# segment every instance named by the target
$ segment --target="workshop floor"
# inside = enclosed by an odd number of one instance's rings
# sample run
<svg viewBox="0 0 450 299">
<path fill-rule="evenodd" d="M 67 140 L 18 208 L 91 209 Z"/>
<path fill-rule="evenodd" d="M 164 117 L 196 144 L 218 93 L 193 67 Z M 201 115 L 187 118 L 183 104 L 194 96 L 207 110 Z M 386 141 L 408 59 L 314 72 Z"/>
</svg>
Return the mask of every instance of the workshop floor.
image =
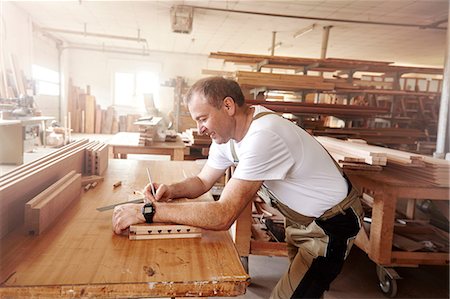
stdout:
<svg viewBox="0 0 450 299">
<path fill-rule="evenodd" d="M 345 265 L 340 275 L 332 284 L 329 291 L 324 294 L 324 299 L 375 298 L 386 298 L 379 289 L 378 284 L 378 279 L 376 273 L 376 265 L 369 259 L 365 253 L 355 246 L 351 252 Z M 402 279 L 397 280 L 398 290 L 397 298 L 449 298 L 449 266 L 421 266 L 417 268 L 395 268 Z M 277 283 L 278 279 L 286 270 L 288 266 L 288 259 L 280 257 L 252 256 L 249 257 L 249 263 L 251 282 L 245 295 L 232 298 L 252 299 L 269 298 L 271 291 Z"/>
</svg>

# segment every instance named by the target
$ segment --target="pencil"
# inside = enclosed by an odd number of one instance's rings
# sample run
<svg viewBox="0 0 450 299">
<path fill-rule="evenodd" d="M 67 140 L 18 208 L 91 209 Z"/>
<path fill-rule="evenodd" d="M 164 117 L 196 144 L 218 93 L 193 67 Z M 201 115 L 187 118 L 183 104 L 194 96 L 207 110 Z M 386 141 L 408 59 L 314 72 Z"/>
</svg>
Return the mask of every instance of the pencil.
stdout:
<svg viewBox="0 0 450 299">
<path fill-rule="evenodd" d="M 148 168 L 146 168 L 148 179 L 150 184 L 153 197 L 156 198 L 156 194 L 153 184 Z"/>
</svg>

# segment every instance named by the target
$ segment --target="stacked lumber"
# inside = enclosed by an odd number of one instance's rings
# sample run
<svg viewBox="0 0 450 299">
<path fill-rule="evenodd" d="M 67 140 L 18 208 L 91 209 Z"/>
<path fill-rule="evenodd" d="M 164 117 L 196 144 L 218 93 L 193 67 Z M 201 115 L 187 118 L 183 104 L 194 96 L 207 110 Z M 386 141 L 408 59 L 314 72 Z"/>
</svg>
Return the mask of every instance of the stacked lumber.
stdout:
<svg viewBox="0 0 450 299">
<path fill-rule="evenodd" d="M 85 153 L 86 155 L 85 160 L 84 175 L 97 175 L 101 176 L 104 173 L 108 166 L 109 156 L 109 151 L 108 144 L 102 142 L 96 141 L 92 141 L 86 149 Z"/>
<path fill-rule="evenodd" d="M 382 73 L 399 73 L 443 74 L 443 68 L 437 68 L 413 67 L 395 65 L 391 62 L 363 60 L 330 58 L 318 59 L 296 57 L 261 55 L 223 52 L 211 52 L 209 58 L 221 59 L 227 62 L 232 62 L 236 64 L 242 64 L 251 65 L 257 68 L 265 67 L 266 68 L 277 68 L 299 70 L 308 70 L 322 72 L 326 71 L 331 72 L 342 70 L 346 70 Z"/>
<path fill-rule="evenodd" d="M 137 114 L 130 114 L 118 116 L 114 107 L 110 106 L 106 109 L 101 109 L 101 106 L 96 104 L 95 96 L 91 95 L 89 85 L 85 90 L 79 87 L 73 85 L 71 80 L 69 80 L 68 113 L 68 120 L 72 131 L 76 133 L 101 134 L 114 134 L 120 131 L 133 132 L 138 132 L 139 128 L 134 122 L 141 116 Z"/>
<path fill-rule="evenodd" d="M 6 234 L 14 229 L 24 221 L 24 213 L 25 203 L 29 201 L 51 185 L 72 171 L 79 173 L 83 173 L 85 165 L 85 150 L 93 145 L 86 138 L 69 144 L 60 148 L 48 155 L 40 158 L 32 162 L 16 168 L 0 177 L 0 215 L 0 238 L 3 238 Z"/>
<path fill-rule="evenodd" d="M 209 146 L 212 142 L 210 137 L 206 135 L 203 135 L 198 133 L 198 129 L 194 128 L 189 128 L 191 129 L 186 129 L 184 133 L 183 131 L 183 136 L 187 139 L 184 139 L 188 141 L 189 145 L 205 145 Z"/>
<path fill-rule="evenodd" d="M 140 134 L 139 137 L 139 145 L 146 146 L 150 146 L 153 142 L 157 136 L 158 131 L 158 127 L 162 119 L 161 117 L 148 117 L 146 118 L 141 118 L 134 122 L 134 125 L 138 126 L 138 130 Z"/>
<path fill-rule="evenodd" d="M 324 82 L 324 78 L 320 76 L 298 75 L 267 73 L 257 72 L 237 71 L 235 74 L 235 80 L 239 83 L 242 88 L 248 88 L 263 87 L 269 90 L 282 90 L 297 91 L 305 89 L 318 90 L 333 90 L 336 86 L 332 83 Z"/>
<path fill-rule="evenodd" d="M 429 139 L 428 135 L 423 131 L 418 129 L 398 128 L 350 128 L 352 129 L 344 128 L 312 128 L 310 131 L 313 136 L 325 136 L 337 138 L 364 139 L 368 144 L 383 145 L 391 147 L 406 146 L 417 148 L 417 143 Z"/>
<path fill-rule="evenodd" d="M 273 111 L 283 113 L 306 114 L 332 115 L 344 118 L 357 118 L 374 116 L 387 113 L 389 109 L 383 108 L 371 107 L 367 106 L 355 105 L 329 104 L 319 104 L 288 101 L 275 101 L 253 100 L 246 99 L 246 103 L 250 105 L 261 105 Z"/>
<path fill-rule="evenodd" d="M 284 216 L 276 209 L 262 200 L 259 196 L 256 196 L 253 202 L 252 209 L 252 225 L 251 230 L 253 239 L 258 242 L 265 242 L 269 241 L 276 242 L 284 242 L 284 238 L 285 234 L 284 229 Z"/>
<path fill-rule="evenodd" d="M 139 138 L 139 143 L 137 144 L 144 146 L 148 146 L 152 145 L 154 139 L 156 134 L 156 128 L 151 126 L 140 126 L 139 133 L 140 133 Z"/>
<path fill-rule="evenodd" d="M 391 173 L 402 179 L 411 180 L 440 187 L 450 187 L 450 161 L 443 160 L 423 155 L 366 144 L 364 141 L 358 141 L 354 140 L 346 141 L 328 137 L 315 137 L 329 152 L 332 156 L 344 169 L 349 168 L 366 170 L 370 170 L 370 167 L 364 167 L 363 163 L 370 165 L 383 166 L 377 169 L 387 173 Z M 356 167 L 352 164 L 359 164 L 360 168 Z"/>
<path fill-rule="evenodd" d="M 69 83 L 68 106 L 69 121 L 71 129 L 75 132 L 88 133 L 95 133 L 96 125 L 96 116 L 98 116 L 97 110 L 100 107 L 96 105 L 96 100 L 94 96 L 90 95 L 90 90 L 89 85 L 86 91 L 72 84 L 72 80 L 70 78 Z"/>
<path fill-rule="evenodd" d="M 52 225 L 70 204 L 76 199 L 80 198 L 81 188 L 81 174 L 74 171 L 72 171 L 57 181 L 25 204 L 25 221 L 24 219 L 26 231 L 30 234 L 35 235 L 41 234 Z"/>
<path fill-rule="evenodd" d="M 142 116 L 139 114 L 128 114 L 126 115 L 120 115 L 119 118 L 119 132 L 139 132 L 139 126 L 134 123 Z"/>
</svg>

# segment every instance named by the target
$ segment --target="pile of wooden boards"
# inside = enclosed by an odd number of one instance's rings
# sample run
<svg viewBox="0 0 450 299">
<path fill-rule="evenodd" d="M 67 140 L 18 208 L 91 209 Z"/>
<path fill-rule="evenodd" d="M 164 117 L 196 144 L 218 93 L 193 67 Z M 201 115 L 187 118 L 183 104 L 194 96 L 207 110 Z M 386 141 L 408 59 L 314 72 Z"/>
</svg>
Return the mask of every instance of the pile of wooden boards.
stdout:
<svg viewBox="0 0 450 299">
<path fill-rule="evenodd" d="M 153 141 L 155 141 L 156 136 L 158 132 L 159 126 L 162 119 L 161 117 L 150 117 L 146 119 L 139 119 L 133 123 L 138 127 L 139 134 L 140 132 L 139 139 L 139 145 L 145 146 L 149 146 L 152 145 Z"/>
<path fill-rule="evenodd" d="M 198 129 L 195 128 L 191 128 L 184 131 L 182 135 L 187 138 L 189 144 L 192 145 L 205 145 L 209 146 L 211 143 L 212 142 L 210 137 L 206 135 L 202 135 L 198 133 Z"/>
<path fill-rule="evenodd" d="M 242 88 L 248 88 L 263 87 L 269 90 L 283 90 L 296 91 L 304 89 L 319 90 L 332 90 L 335 88 L 335 84 L 325 82 L 323 77 L 319 76 L 299 75 L 281 74 L 257 72 L 237 71 L 235 74 L 235 79 Z"/>
<path fill-rule="evenodd" d="M 285 113 L 292 113 L 298 115 L 309 115 L 313 114 L 324 115 L 331 115 L 343 118 L 355 118 L 360 119 L 364 117 L 372 117 L 380 114 L 384 114 L 388 112 L 388 110 L 384 108 L 371 107 L 367 106 L 357 105 L 329 104 L 320 104 L 300 102 L 290 101 L 276 101 L 254 100 L 246 99 L 246 103 L 250 105 L 261 105 L 276 112 Z"/>
<path fill-rule="evenodd" d="M 81 188 L 81 174 L 74 171 L 71 171 L 66 175 L 29 201 L 25 204 L 25 228 L 28 233 L 34 235 L 39 235 L 52 225 L 62 212 L 76 199 L 80 198 Z"/>
<path fill-rule="evenodd" d="M 405 73 L 442 74 L 444 69 L 440 68 L 413 67 L 405 66 L 393 65 L 393 62 L 362 60 L 349 59 L 329 58 L 320 59 L 297 57 L 277 56 L 236 53 L 222 52 L 213 52 L 208 56 L 211 58 L 222 59 L 226 62 L 232 62 L 238 64 L 246 64 L 254 66 L 256 69 L 267 68 L 272 68 L 291 69 L 299 71 L 307 70 L 321 72 L 329 72 L 349 70 L 382 73 Z"/>
<path fill-rule="evenodd" d="M 66 145 L 51 153 L 30 163 L 18 167 L 0 177 L 0 238 L 2 238 L 8 233 L 24 222 L 24 217 L 25 203 L 32 199 L 56 182 L 72 171 L 79 173 L 85 173 L 86 163 L 86 149 L 98 146 L 94 141 L 90 143 L 86 138 Z M 97 161 L 95 168 L 103 172 L 106 166 L 100 164 L 105 161 L 100 157 Z M 105 150 L 103 146 L 102 153 Z"/>
<path fill-rule="evenodd" d="M 86 175 L 97 175 L 102 176 L 108 166 L 109 156 L 109 149 L 108 144 L 102 142 L 96 141 L 92 141 L 86 149 L 85 153 L 86 153 L 84 173 Z"/>
<path fill-rule="evenodd" d="M 95 96 L 91 95 L 89 86 L 84 90 L 81 88 L 73 85 L 70 79 L 69 84 L 68 109 L 68 120 L 71 130 L 76 133 L 100 134 L 113 134 L 124 131 L 129 132 L 138 132 L 138 127 L 133 123 L 142 115 L 136 114 L 130 114 L 117 116 L 117 112 L 112 105 L 106 109 L 101 109 L 100 105 L 96 104 L 96 100 Z"/>
<path fill-rule="evenodd" d="M 367 144 L 363 141 L 359 140 L 352 140 L 346 141 L 328 137 L 315 137 L 329 152 L 336 161 L 345 169 L 351 169 L 384 171 L 395 174 L 401 178 L 441 187 L 450 187 L 450 161 L 434 158 L 427 156 Z"/>
<path fill-rule="evenodd" d="M 385 145 L 391 147 L 391 148 L 400 145 L 405 146 L 409 145 L 416 147 L 417 141 L 425 141 L 429 138 L 425 132 L 419 129 L 397 128 L 315 128 L 310 130 L 311 134 L 315 136 L 325 136 L 337 138 L 364 139 L 368 144 Z"/>
</svg>

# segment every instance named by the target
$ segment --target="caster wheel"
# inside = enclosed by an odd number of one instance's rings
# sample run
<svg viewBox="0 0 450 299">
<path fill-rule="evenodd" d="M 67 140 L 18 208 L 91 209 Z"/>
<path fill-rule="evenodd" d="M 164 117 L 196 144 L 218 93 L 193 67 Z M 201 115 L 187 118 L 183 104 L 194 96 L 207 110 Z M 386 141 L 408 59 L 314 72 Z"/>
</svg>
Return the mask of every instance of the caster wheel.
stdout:
<svg viewBox="0 0 450 299">
<path fill-rule="evenodd" d="M 395 297 L 397 294 L 398 289 L 397 288 L 397 283 L 396 279 L 398 275 L 392 275 L 389 270 L 396 272 L 392 269 L 387 269 L 381 266 L 377 266 L 377 272 L 379 280 L 379 285 L 380 289 L 385 296 L 391 298 Z"/>
</svg>

